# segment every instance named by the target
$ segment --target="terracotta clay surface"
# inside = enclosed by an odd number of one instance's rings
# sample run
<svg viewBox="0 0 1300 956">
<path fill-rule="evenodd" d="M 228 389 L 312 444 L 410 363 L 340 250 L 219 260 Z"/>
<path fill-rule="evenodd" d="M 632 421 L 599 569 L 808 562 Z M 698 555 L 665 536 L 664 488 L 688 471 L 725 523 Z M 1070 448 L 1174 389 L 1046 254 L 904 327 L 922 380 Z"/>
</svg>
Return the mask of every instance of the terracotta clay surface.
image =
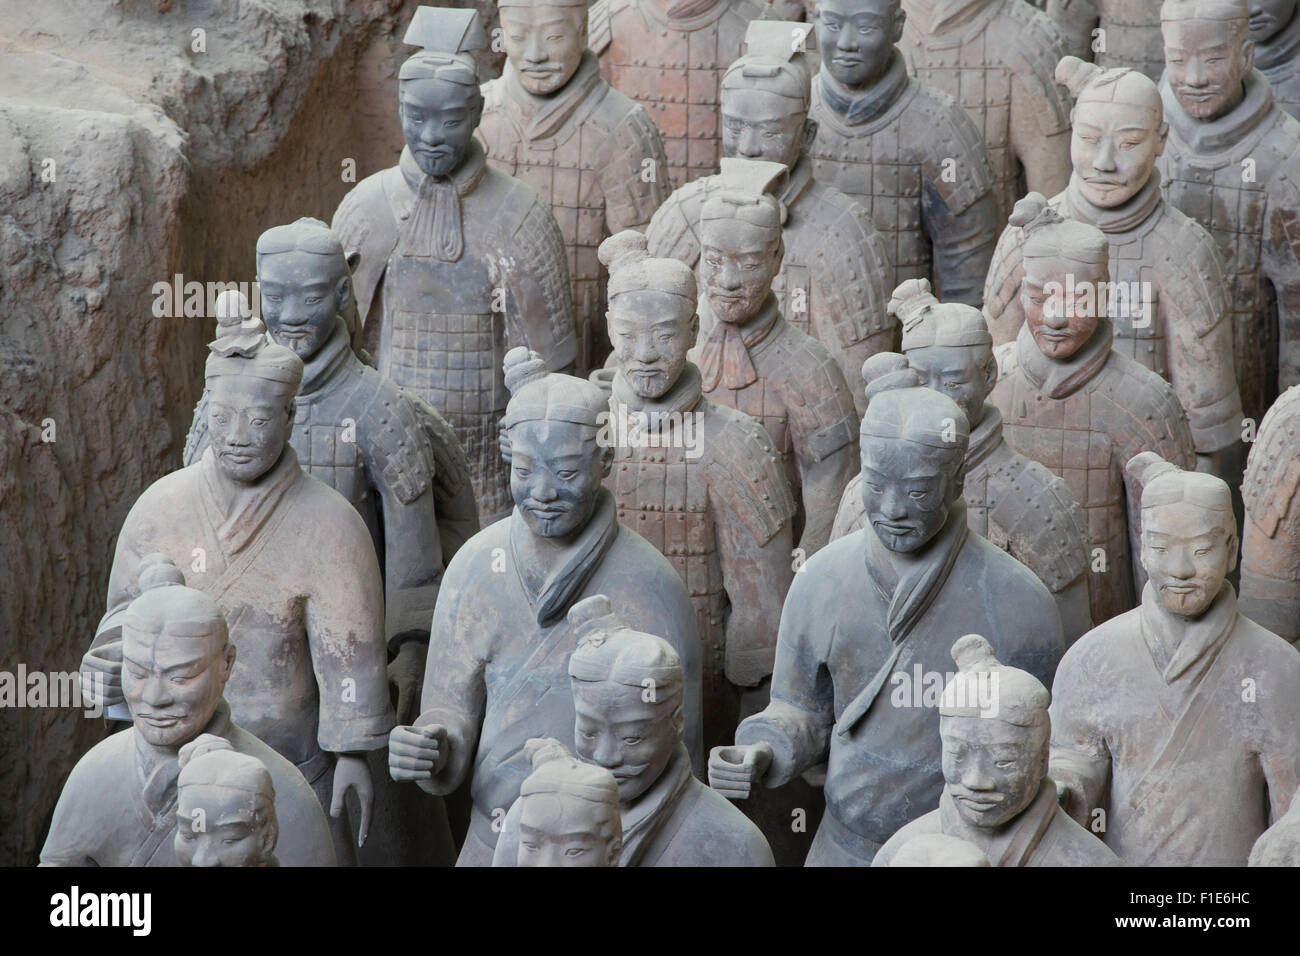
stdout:
<svg viewBox="0 0 1300 956">
<path fill-rule="evenodd" d="M 604 323 L 605 277 L 595 250 L 605 237 L 627 228 L 643 228 L 671 190 L 661 136 L 645 108 L 613 87 L 600 74 L 597 58 L 588 48 L 586 0 L 506 0 L 500 4 L 503 40 L 508 60 L 501 78 L 483 84 L 484 110 L 478 133 L 491 165 L 531 185 L 553 211 L 565 239 L 578 345 L 576 368 L 582 374 L 601 365 L 609 349 Z"/>
<path fill-rule="evenodd" d="M 274 783 L 265 765 L 256 757 L 235 752 L 227 739 L 204 733 L 181 748 L 178 761 L 181 771 L 176 781 L 177 827 L 174 848 L 178 862 L 185 866 L 208 867 L 245 867 L 280 866 L 275 854 L 279 833 Z"/>
<path fill-rule="evenodd" d="M 1182 471 L 1149 451 L 1128 462 L 1128 474 L 1140 485 L 1143 521 L 1141 558 L 1149 576 L 1139 607 L 1097 627 L 1067 652 L 1053 685 L 1051 777 L 1058 783 L 1064 808 L 1084 827 L 1104 818 L 1103 841 L 1130 866 L 1243 866 L 1261 833 L 1285 814 L 1300 783 L 1300 746 L 1294 730 L 1300 723 L 1300 658 L 1288 643 L 1238 613 L 1235 590 L 1224 579 L 1237 560 L 1236 524 L 1228 485 L 1214 476 Z"/>
<path fill-rule="evenodd" d="M 1294 118 L 1300 119 L 1300 4 L 1295 0 L 1248 0 L 1251 16 L 1249 36 L 1255 42 L 1255 67 L 1268 79 L 1277 105 Z"/>
<path fill-rule="evenodd" d="M 525 778 L 513 808 L 517 837 L 521 826 L 524 838 L 509 845 L 510 857 L 504 856 L 500 842 L 493 866 L 548 867 L 616 867 L 622 848 L 617 779 L 607 770 L 576 759 L 563 744 L 553 738 L 537 738 L 526 741 L 523 754 L 531 762 L 532 772 Z"/>
<path fill-rule="evenodd" d="M 1047 0 L 1038 4 L 1055 21 L 1066 41 L 1066 48 L 1069 53 L 1107 69 L 1129 68 L 1138 70 L 1154 81 L 1159 81 L 1165 67 L 1163 39 L 1160 28 L 1160 0 Z"/>
<path fill-rule="evenodd" d="M 900 48 L 912 73 L 924 84 L 952 95 L 980 128 L 992 162 L 999 223 L 1007 219 L 1015 202 L 1029 190 L 1051 195 L 1063 188 L 1069 177 L 1069 97 L 1053 78 L 1057 61 L 1067 52 L 1062 37 L 1046 14 L 1031 10 L 1020 0 L 902 0 L 907 17 Z"/>
<path fill-rule="evenodd" d="M 1241 583 L 1241 610 L 1246 616 L 1295 644 L 1300 638 L 1300 385 L 1285 391 L 1265 417 L 1249 455 L 1242 491 L 1246 512 L 1242 548 Z"/>
<path fill-rule="evenodd" d="M 991 399 L 1003 415 L 1005 440 L 1024 456 L 1040 462 L 1066 481 L 1084 511 L 1090 548 L 1092 620 L 1099 624 L 1135 606 L 1146 579 L 1141 564 L 1131 557 L 1137 552 L 1140 515 L 1135 486 L 1123 467 L 1135 453 L 1153 448 L 1185 468 L 1194 467 L 1194 445 L 1188 421 L 1171 386 L 1154 373 L 1111 348 L 1112 326 L 1094 290 L 1109 280 L 1110 249 L 1106 236 L 1095 227 L 1059 217 L 1037 193 L 1019 203 L 1011 222 L 1027 233 L 1023 251 L 1026 274 L 1021 291 L 1021 306 L 1027 318 L 1015 341 L 997 348 L 1001 373 Z"/>
<path fill-rule="evenodd" d="M 1262 834 L 1253 847 L 1248 862 L 1248 866 L 1282 866 L 1293 867 L 1300 866 L 1300 799 L 1293 799 L 1289 812 Z"/>
<path fill-rule="evenodd" d="M 360 256 L 353 275 L 364 343 L 384 375 L 423 398 L 449 419 L 469 459 L 482 523 L 487 524 L 510 513 L 508 474 L 498 452 L 498 423 L 508 398 L 501 376 L 501 362 L 508 348 L 522 344 L 544 356 L 552 371 L 571 368 L 578 354 L 564 238 L 549 207 L 529 185 L 488 165 L 482 146 L 472 137 L 484 107 L 473 52 L 487 45 L 475 11 L 421 6 L 406 35 L 407 42 L 424 48 L 405 62 L 399 74 L 399 108 L 407 144 L 398 165 L 364 179 L 343 199 L 331 222 L 349 254 Z"/>
</svg>

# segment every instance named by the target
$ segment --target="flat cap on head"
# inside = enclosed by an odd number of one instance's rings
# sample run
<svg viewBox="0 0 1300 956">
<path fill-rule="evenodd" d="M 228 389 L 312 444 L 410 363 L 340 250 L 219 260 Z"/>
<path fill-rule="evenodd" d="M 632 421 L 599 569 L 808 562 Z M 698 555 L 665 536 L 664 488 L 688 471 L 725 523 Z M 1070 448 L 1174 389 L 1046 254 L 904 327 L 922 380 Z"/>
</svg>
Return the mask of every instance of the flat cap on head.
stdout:
<svg viewBox="0 0 1300 956">
<path fill-rule="evenodd" d="M 421 51 L 408 58 L 399 69 L 399 80 L 439 79 L 465 86 L 478 86 L 478 72 L 473 52 L 487 48 L 487 40 L 477 10 L 445 7 L 419 6 L 416 11 L 404 37 L 404 43 L 422 47 Z"/>
</svg>

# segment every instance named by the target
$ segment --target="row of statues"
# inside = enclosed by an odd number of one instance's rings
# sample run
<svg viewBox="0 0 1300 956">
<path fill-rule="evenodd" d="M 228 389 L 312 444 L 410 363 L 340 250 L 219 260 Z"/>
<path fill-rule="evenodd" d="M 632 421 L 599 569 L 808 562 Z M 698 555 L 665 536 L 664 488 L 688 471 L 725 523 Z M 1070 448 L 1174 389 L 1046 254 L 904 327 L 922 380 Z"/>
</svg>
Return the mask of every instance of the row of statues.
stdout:
<svg viewBox="0 0 1300 956">
<path fill-rule="evenodd" d="M 807 22 L 777 20 L 736 0 L 502 1 L 505 74 L 482 85 L 473 54 L 488 42 L 476 11 L 419 7 L 397 86 L 405 147 L 397 165 L 357 183 L 328 224 L 307 218 L 266 230 L 255 246 L 260 314 L 236 292 L 223 294 L 182 468 L 154 483 L 132 506 L 118 539 L 105 612 L 81 665 L 87 694 L 128 726 L 92 748 L 69 777 L 41 857 L 44 864 L 879 865 L 1228 865 L 1295 860 L 1300 704 L 1300 385 L 1293 311 L 1300 308 L 1300 195 L 1293 196 L 1300 130 L 1253 66 L 1258 19 L 1244 0 L 1167 0 L 1159 9 L 1163 56 L 1116 62 L 1138 38 L 1135 4 L 1006 0 L 821 0 Z M 1105 56 L 1060 33 L 1051 16 L 1120 42 Z"/>
</svg>

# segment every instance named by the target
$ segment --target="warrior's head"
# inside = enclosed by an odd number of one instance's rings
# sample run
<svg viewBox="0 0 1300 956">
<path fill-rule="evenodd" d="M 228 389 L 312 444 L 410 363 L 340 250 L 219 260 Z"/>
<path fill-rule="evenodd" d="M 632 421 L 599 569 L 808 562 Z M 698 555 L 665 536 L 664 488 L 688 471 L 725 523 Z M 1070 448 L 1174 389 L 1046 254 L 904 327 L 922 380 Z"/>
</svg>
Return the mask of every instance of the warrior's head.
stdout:
<svg viewBox="0 0 1300 956">
<path fill-rule="evenodd" d="M 686 366 L 688 351 L 694 346 L 699 329 L 697 284 L 693 271 L 679 260 L 653 258 L 648 255 L 645 235 L 633 230 L 626 230 L 604 240 L 598 250 L 599 259 L 609 269 L 607 324 L 617 366 L 637 396 L 652 400 L 662 397 L 676 384 Z"/>
<path fill-rule="evenodd" d="M 1254 68 L 1255 48 L 1250 36 L 1250 13 L 1246 0 L 1165 0 L 1161 9 L 1161 21 L 1167 69 L 1166 78 L 1183 111 L 1195 119 L 1210 121 L 1225 115 L 1238 105 L 1244 97 L 1243 82 Z"/>
<path fill-rule="evenodd" d="M 603 416 L 608 414 L 608 399 L 599 387 L 587 381 L 570 375 L 549 372 L 538 354 L 519 347 L 504 356 L 505 384 L 512 394 L 501 426 L 507 435 L 511 480 L 511 492 L 521 518 L 533 533 L 547 538 L 567 538 L 583 530 L 594 512 L 599 490 L 612 465 L 613 447 L 597 442 Z"/>
<path fill-rule="evenodd" d="M 256 757 L 236 752 L 229 740 L 205 733 L 182 747 L 179 754 L 180 772 L 177 783 L 176 833 L 173 843 L 180 865 L 200 867 L 253 867 L 271 864 L 278 836 L 274 786 L 270 774 L 264 764 Z"/>
<path fill-rule="evenodd" d="M 819 0 L 817 6 L 816 33 L 822 65 L 835 80 L 850 88 L 864 90 L 871 87 L 885 75 L 895 55 L 895 45 L 901 40 L 906 15 L 899 0 Z"/>
<path fill-rule="evenodd" d="M 1032 192 L 1016 204 L 1009 223 L 1024 228 L 1023 256 L 1025 273 L 1020 299 L 1028 328 L 1041 352 L 1050 358 L 1066 361 L 1089 341 L 1106 312 L 1109 283 L 1109 243 L 1104 233 L 1095 227 L 1078 221 L 1065 219 L 1049 207 L 1042 194 Z"/>
<path fill-rule="evenodd" d="M 1267 42 L 1295 19 L 1300 0 L 1249 0 L 1249 38 L 1256 43 Z"/>
<path fill-rule="evenodd" d="M 227 291 L 217 298 L 217 336 L 209 346 L 210 352 L 205 368 L 206 386 L 209 394 L 208 421 L 210 443 L 218 466 L 229 479 L 240 484 L 254 484 L 277 464 L 289 439 L 295 415 L 295 399 L 303 374 L 303 360 L 291 349 L 268 341 L 262 321 L 251 316 L 246 301 L 239 292 Z"/>
<path fill-rule="evenodd" d="M 198 736 L 214 716 L 235 661 L 236 649 L 229 639 L 226 621 L 217 603 L 205 593 L 185 586 L 183 574 L 167 556 L 156 552 L 141 559 L 138 575 L 139 596 L 127 607 L 122 623 L 122 690 L 137 733 L 155 747 L 176 748 Z"/>
<path fill-rule="evenodd" d="M 1141 560 L 1155 595 L 1172 614 L 1195 619 L 1205 612 L 1219 595 L 1227 575 L 1235 568 L 1238 555 L 1237 527 L 1229 485 L 1216 476 L 1183 470 L 1150 452 L 1143 452 L 1129 461 L 1126 467 L 1129 477 L 1141 486 Z"/>
<path fill-rule="evenodd" d="M 945 687 L 940 700 L 940 732 L 942 739 L 942 767 L 947 789 L 961 817 L 968 825 L 992 829 L 1007 823 L 1028 807 L 1038 793 L 1048 769 L 1051 728 L 1048 710 L 1050 695 L 1041 682 L 1028 672 L 999 663 L 988 640 L 976 634 L 961 637 L 950 650 L 959 670 Z"/>
<path fill-rule="evenodd" d="M 1127 68 L 1106 70 L 1069 55 L 1059 62 L 1055 77 L 1074 94 L 1076 104 L 1072 112 L 1072 162 L 1079 189 L 1085 199 L 1102 208 L 1119 207 L 1140 191 L 1150 179 L 1158 157 L 1163 153 L 1168 133 L 1162 99 L 1155 83 L 1141 72 Z"/>
<path fill-rule="evenodd" d="M 547 96 L 561 90 L 576 73 L 588 44 L 588 6 L 585 0 L 498 0 L 500 22 L 506 55 L 521 84 L 527 92 L 539 96 Z"/>
<path fill-rule="evenodd" d="M 723 76 L 721 83 L 722 150 L 724 156 L 774 162 L 792 168 L 815 138 L 817 123 L 808 117 L 811 99 L 811 76 L 802 47 L 810 27 L 802 23 L 755 20 L 746 31 L 746 54 L 732 63 Z"/>
<path fill-rule="evenodd" d="M 998 369 L 986 320 L 979 309 L 960 303 L 942 303 L 932 294 L 929 280 L 909 279 L 896 289 L 888 306 L 889 312 L 899 318 L 903 330 L 901 347 L 908 365 L 916 372 L 923 385 L 949 397 L 959 405 L 973 430 L 983 419 L 985 402 L 997 381 Z"/>
<path fill-rule="evenodd" d="M 476 10 L 421 6 L 417 10 L 403 41 L 423 49 L 407 59 L 399 70 L 399 117 L 406 142 L 419 168 L 428 175 L 443 177 L 455 172 L 466 155 L 482 115 L 483 103 L 474 51 L 484 49 L 487 42 Z"/>
<path fill-rule="evenodd" d="M 892 551 L 906 553 L 920 550 L 939 533 L 962 493 L 970 427 L 964 414 L 954 400 L 922 386 L 919 377 L 902 356 L 884 352 L 864 362 L 863 375 L 869 382 L 867 389 L 868 406 L 860 430 L 862 494 L 868 521 L 882 543 Z"/>
<path fill-rule="evenodd" d="M 311 218 L 301 218 L 291 224 L 272 227 L 259 237 L 256 247 L 257 275 L 262 304 L 262 316 L 273 341 L 293 350 L 306 363 L 327 343 L 341 321 L 347 327 L 349 318 L 354 316 L 351 270 L 341 242 L 323 221 Z"/>
<path fill-rule="evenodd" d="M 534 768 L 520 788 L 520 827 L 517 865 L 522 866 L 616 866 L 622 846 L 622 830 L 617 782 L 608 770 L 578 760 L 558 741 L 548 738 L 534 738 L 525 743 L 525 753 Z"/>
<path fill-rule="evenodd" d="M 786 214 L 780 202 L 767 191 L 787 172 L 785 167 L 772 162 L 723 158 L 721 165 L 722 189 L 703 205 L 700 220 L 700 280 L 711 311 L 720 322 L 742 323 L 759 313 L 771 292 L 771 283 L 781 268 L 784 252 L 781 227 Z"/>
<path fill-rule="evenodd" d="M 569 659 L 569 672 L 576 713 L 575 744 L 578 757 L 609 770 L 617 780 L 620 802 L 628 805 L 654 785 L 669 762 L 683 735 L 683 673 L 679 655 L 664 639 L 626 627 L 613 612 L 607 596 L 594 595 L 575 604 L 568 612 L 568 620 L 575 628 L 579 643 Z"/>
</svg>

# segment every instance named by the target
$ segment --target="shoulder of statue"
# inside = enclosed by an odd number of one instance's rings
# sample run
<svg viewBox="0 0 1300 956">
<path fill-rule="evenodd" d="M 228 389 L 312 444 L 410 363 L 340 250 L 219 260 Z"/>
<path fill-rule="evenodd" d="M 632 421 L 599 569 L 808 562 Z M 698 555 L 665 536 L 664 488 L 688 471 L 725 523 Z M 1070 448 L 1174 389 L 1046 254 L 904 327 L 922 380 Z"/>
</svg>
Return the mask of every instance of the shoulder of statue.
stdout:
<svg viewBox="0 0 1300 956">
<path fill-rule="evenodd" d="M 705 479 L 714 492 L 760 544 L 765 544 L 790 523 L 795 511 L 795 504 L 783 466 L 770 439 L 761 423 L 742 412 L 702 399 L 697 411 L 702 411 L 710 427 L 704 441 L 703 467 Z"/>
<path fill-rule="evenodd" d="M 853 397 L 840 366 L 826 346 L 798 328 L 786 323 L 781 340 L 785 402 L 792 412 L 792 418 L 806 434 L 808 449 L 815 461 L 821 461 L 857 439 L 859 421 Z"/>
<path fill-rule="evenodd" d="M 943 91 L 923 86 L 906 113 L 908 120 L 899 134 L 914 142 L 921 154 L 927 184 L 941 197 L 952 212 L 960 214 L 992 190 L 994 180 L 989 152 L 979 128 L 956 100 Z M 944 174 L 952 163 L 957 164 L 951 175 Z"/>
<path fill-rule="evenodd" d="M 1279 526 L 1297 505 L 1297 499 L 1300 489 L 1300 415 L 1300 385 L 1288 390 L 1277 400 L 1264 417 L 1249 455 L 1242 487 L 1242 495 L 1249 520 L 1269 537 L 1276 535 Z"/>
<path fill-rule="evenodd" d="M 1048 15 L 1023 4 L 1009 3 L 1004 6 L 1009 14 L 999 20 L 1007 26 L 1003 41 L 1009 64 L 1016 74 L 1043 135 L 1053 135 L 1069 129 L 1073 100 L 1066 88 L 1056 82 L 1055 73 L 1058 64 L 1066 53 L 1065 42 L 1058 28 Z"/>
<path fill-rule="evenodd" d="M 1186 468 L 1193 465 L 1190 428 L 1186 414 L 1172 386 L 1158 374 L 1114 350 L 1101 373 L 1093 379 L 1094 395 L 1106 397 L 1124 425 L 1123 429 L 1112 432 L 1112 436 L 1133 454 L 1146 450 L 1154 450 L 1167 458 L 1172 454 L 1178 458 L 1173 463 Z"/>
<path fill-rule="evenodd" d="M 588 48 L 598 56 L 603 54 L 612 42 L 612 18 L 628 6 L 627 0 L 597 0 L 589 9 L 588 18 Z"/>
<path fill-rule="evenodd" d="M 680 259 L 688 265 L 694 266 L 699 257 L 699 244 L 697 232 L 701 209 L 709 194 L 709 182 L 712 177 L 704 177 L 687 183 L 673 191 L 654 213 L 646 230 L 648 252 L 655 257 Z"/>
<path fill-rule="evenodd" d="M 1221 256 L 1213 239 L 1201 225 L 1166 203 L 1165 213 L 1156 233 L 1162 249 L 1155 269 L 1160 287 L 1160 295 L 1169 299 L 1199 337 L 1207 335 L 1229 316 L 1230 308 L 1227 280 Z"/>
<path fill-rule="evenodd" d="M 997 500 L 989 514 L 990 523 L 996 523 L 1012 542 L 1012 554 L 1029 568 L 1056 594 L 1076 580 L 1088 569 L 1087 529 L 1082 510 L 1066 483 L 1043 465 L 1013 451 L 990 475 L 990 479 L 997 482 Z M 1026 514 L 1037 520 L 1037 526 L 1025 520 Z"/>
</svg>

